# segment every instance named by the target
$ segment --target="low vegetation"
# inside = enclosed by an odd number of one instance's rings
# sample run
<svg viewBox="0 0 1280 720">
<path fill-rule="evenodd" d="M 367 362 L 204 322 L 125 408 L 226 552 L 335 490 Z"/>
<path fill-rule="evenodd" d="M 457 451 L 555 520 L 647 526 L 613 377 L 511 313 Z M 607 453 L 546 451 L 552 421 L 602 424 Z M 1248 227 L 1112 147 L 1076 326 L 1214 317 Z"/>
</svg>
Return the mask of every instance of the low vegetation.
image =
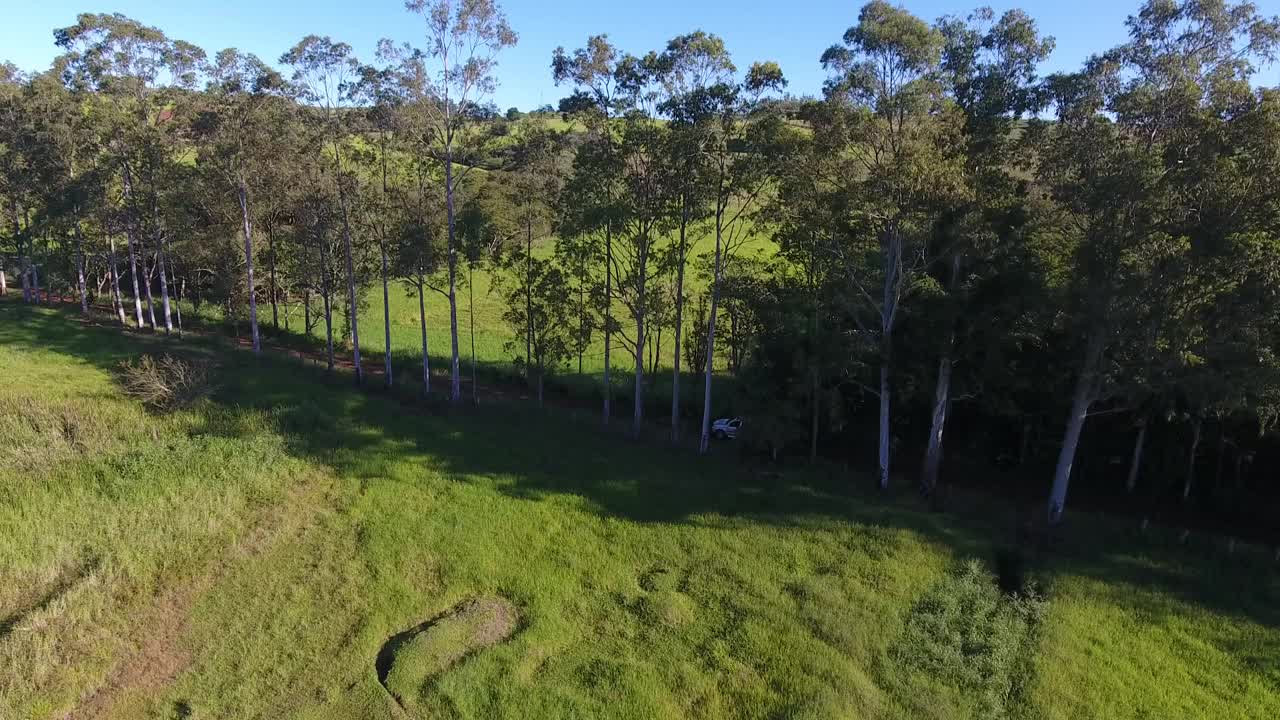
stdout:
<svg viewBox="0 0 1280 720">
<path fill-rule="evenodd" d="M 158 357 L 145 353 L 136 359 L 122 362 L 120 366 L 121 382 L 124 391 L 154 409 L 171 410 L 187 406 L 211 391 L 208 365 L 205 361 L 185 359 L 166 354 Z"/>
<path fill-rule="evenodd" d="M 8 530 L 0 540 L 0 715 L 7 717 L 385 717 L 394 704 L 464 717 L 727 717 L 889 718 L 1162 716 L 1268 718 L 1280 711 L 1280 683 L 1268 663 L 1280 643 L 1280 578 L 1268 552 L 1199 538 L 1183 546 L 1174 531 L 1153 527 L 1145 534 L 1081 512 L 1047 555 L 1029 545 L 1026 574 L 1037 590 L 1003 593 L 995 573 L 1014 527 L 996 507 L 943 516 L 912 497 L 852 493 L 842 470 L 784 471 L 633 444 L 562 412 L 516 403 L 467 412 L 414 409 L 395 395 L 356 391 L 282 355 L 253 356 L 192 335 L 180 347 L 209 354 L 216 390 L 188 406 L 158 414 L 124 392 L 117 369 L 124 359 L 169 354 L 177 341 L 80 325 L 61 311 L 0 303 L 0 395 L 22 404 L 3 421 L 73 415 L 70 424 L 101 428 L 80 444 L 35 443 L 30 433 L 0 435 L 0 521 Z M 564 437 L 572 437 L 582 452 L 559 452 Z"/>
<path fill-rule="evenodd" d="M 1280 89 L 1259 86 L 1280 50 L 1280 22 L 1247 0 L 1141 0 L 1121 42 L 1066 72 L 1041 75 L 1056 43 L 1017 8 L 927 19 L 885 0 L 869 0 L 813 59 L 826 73 L 820 95 L 798 95 L 777 62 L 734 58 L 721 36 L 694 29 L 653 48 L 618 48 L 604 33 L 550 52 L 550 77 L 563 99 L 530 113 L 493 107 L 500 55 L 520 39 L 497 0 L 409 0 L 417 42 L 384 42 L 363 62 L 344 41 L 308 33 L 273 62 L 230 48 L 213 53 L 122 14 L 82 14 L 52 33 L 59 54 L 45 71 L 0 68 L 0 718 L 984 718 L 1280 718 L 1280 485 Z"/>
</svg>

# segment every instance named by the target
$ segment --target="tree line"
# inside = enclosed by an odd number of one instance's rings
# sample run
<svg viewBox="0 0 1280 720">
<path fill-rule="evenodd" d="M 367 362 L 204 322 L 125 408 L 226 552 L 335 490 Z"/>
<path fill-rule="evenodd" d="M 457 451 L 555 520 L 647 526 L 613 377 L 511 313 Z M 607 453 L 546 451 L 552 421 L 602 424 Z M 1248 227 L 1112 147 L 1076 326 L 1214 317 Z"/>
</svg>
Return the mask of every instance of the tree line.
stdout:
<svg viewBox="0 0 1280 720">
<path fill-rule="evenodd" d="M 1269 492 L 1250 465 L 1269 445 L 1279 394 L 1280 94 L 1254 82 L 1280 44 L 1280 23 L 1245 1 L 1148 0 L 1127 20 L 1128 40 L 1070 72 L 1040 73 L 1054 43 L 1026 12 L 982 10 L 929 22 L 883 0 L 870 1 L 829 49 L 814 54 L 829 78 L 819 98 L 790 95 L 781 67 L 765 58 L 741 68 L 717 35 L 695 30 L 641 55 L 617 49 L 603 33 L 550 57 L 550 78 L 567 93 L 556 108 L 499 113 L 492 103 L 500 53 L 519 39 L 494 1 L 409 0 L 405 8 L 422 20 L 422 46 L 383 40 L 367 62 L 332 37 L 306 36 L 273 64 L 231 48 L 213 54 L 125 16 L 85 14 L 53 35 L 61 54 L 43 73 L 0 68 L 0 197 L 9 220 L 1 234 L 0 293 L 15 275 L 25 302 L 42 303 L 55 291 L 109 307 L 120 325 L 180 334 L 183 308 L 215 303 L 262 349 L 262 326 L 323 333 L 328 367 L 349 351 L 356 382 L 366 382 L 359 319 L 365 302 L 384 306 L 382 383 L 393 385 L 390 296 L 406 289 L 418 302 L 423 393 L 431 392 L 426 298 L 435 293 L 449 301 L 449 400 L 464 400 L 459 303 L 474 304 L 475 271 L 489 273 L 502 297 L 509 351 L 542 402 L 545 380 L 602 347 L 602 422 L 612 421 L 616 363 L 632 371 L 630 431 L 639 436 L 661 361 L 671 376 L 669 435 L 677 444 L 693 425 L 706 452 L 716 407 L 737 409 L 752 443 L 773 455 L 848 451 L 874 428 L 877 481 L 885 489 L 903 452 L 917 449 L 920 492 L 935 496 L 954 425 L 998 463 L 1019 464 L 1043 444 L 1056 450 L 1046 519 L 1060 521 L 1085 428 L 1100 424 L 1127 437 L 1125 487 L 1136 489 L 1150 448 L 1183 457 L 1181 469 L 1148 482 L 1190 500 L 1206 456 L 1217 462 L 1207 504 Z M 701 383 L 701 405 L 682 407 L 681 383 Z M 747 252 L 760 239 L 772 240 L 776 255 Z M 1218 436 L 1212 454 L 1201 447 L 1206 427 Z"/>
</svg>

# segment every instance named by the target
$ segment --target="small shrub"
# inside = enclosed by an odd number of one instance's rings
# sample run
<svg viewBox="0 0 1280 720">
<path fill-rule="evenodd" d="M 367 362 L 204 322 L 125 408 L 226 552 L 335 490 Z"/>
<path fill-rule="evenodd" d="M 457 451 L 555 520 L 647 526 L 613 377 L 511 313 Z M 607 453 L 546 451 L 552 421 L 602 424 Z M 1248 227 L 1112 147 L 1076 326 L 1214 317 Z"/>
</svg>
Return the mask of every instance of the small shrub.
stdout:
<svg viewBox="0 0 1280 720">
<path fill-rule="evenodd" d="M 932 692 L 921 693 L 905 687 L 903 696 L 934 704 L 934 711 L 919 713 L 949 717 L 967 716 L 994 720 L 1015 716 L 1031 675 L 1036 630 L 1044 614 L 1045 602 L 1031 588 L 1012 595 L 1003 594 L 995 579 L 978 560 L 972 560 L 929 590 L 912 610 L 903 633 L 890 653 L 895 665 L 908 671 L 907 675 L 930 685 Z M 951 710 L 937 709 L 950 704 Z"/>
<path fill-rule="evenodd" d="M 126 393 L 140 400 L 147 406 L 157 410 L 170 411 L 188 406 L 211 391 L 209 362 L 184 359 L 165 354 L 159 357 L 144 354 L 135 361 L 125 361 L 121 363 L 122 384 Z"/>
</svg>

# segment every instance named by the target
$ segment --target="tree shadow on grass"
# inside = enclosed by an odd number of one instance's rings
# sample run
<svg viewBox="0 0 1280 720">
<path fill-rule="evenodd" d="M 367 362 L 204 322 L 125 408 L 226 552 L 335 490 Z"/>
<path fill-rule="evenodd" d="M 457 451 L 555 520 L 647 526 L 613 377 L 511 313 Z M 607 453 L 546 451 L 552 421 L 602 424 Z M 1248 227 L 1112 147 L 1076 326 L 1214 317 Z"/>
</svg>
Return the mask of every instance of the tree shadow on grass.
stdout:
<svg viewBox="0 0 1280 720">
<path fill-rule="evenodd" d="M 569 495 L 586 501 L 596 514 L 643 523 L 686 523 L 718 526 L 743 520 L 782 527 L 828 525 L 850 522 L 908 530 L 960 554 L 991 559 L 995 551 L 1017 541 L 1018 513 L 993 501 L 980 511 L 946 515 L 928 512 L 908 489 L 886 495 L 869 490 L 870 483 L 831 468 L 777 470 L 726 454 L 705 458 L 655 442 L 629 441 L 560 407 L 542 410 L 522 402 L 493 402 L 483 407 L 455 408 L 418 398 L 412 390 L 353 390 L 350 374 L 332 373 L 285 356 L 231 351 L 218 338 L 194 337 L 184 341 L 105 326 L 83 325 L 70 313 L 0 302 L 0 344 L 49 349 L 113 371 L 121 361 L 145 352 L 213 352 L 221 359 L 217 391 L 198 409 L 195 432 L 238 438 L 261 426 L 256 414 L 268 414 L 284 435 L 289 452 L 370 484 L 383 481 L 409 457 L 435 472 L 460 482 L 483 483 L 505 496 L 532 501 Z M 1032 572 L 1049 581 L 1066 574 L 1093 577 L 1119 588 L 1127 586 L 1154 590 L 1225 615 L 1242 617 L 1271 628 L 1280 628 L 1280 576 L 1264 552 L 1257 548 L 1228 557 L 1213 549 L 1172 546 L 1155 533 L 1137 535 L 1104 517 L 1076 514 L 1051 551 L 1033 557 Z M 1169 606 L 1144 608 L 1142 598 L 1135 599 L 1143 613 L 1171 613 Z M 1236 648 L 1252 657 L 1257 647 Z"/>
</svg>

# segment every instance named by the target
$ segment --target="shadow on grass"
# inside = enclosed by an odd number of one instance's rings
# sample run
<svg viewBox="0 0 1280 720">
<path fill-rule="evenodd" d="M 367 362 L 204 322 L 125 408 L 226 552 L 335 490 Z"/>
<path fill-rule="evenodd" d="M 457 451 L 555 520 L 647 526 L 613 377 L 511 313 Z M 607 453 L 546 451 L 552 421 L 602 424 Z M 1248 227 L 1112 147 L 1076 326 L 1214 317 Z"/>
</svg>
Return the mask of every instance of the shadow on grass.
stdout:
<svg viewBox="0 0 1280 720">
<path fill-rule="evenodd" d="M 645 523 L 726 524 L 742 519 L 785 527 L 847 522 L 906 529 L 964 555 L 984 557 L 991 565 L 997 551 L 1017 542 L 1018 513 L 995 498 L 958 514 L 929 513 L 908 489 L 888 496 L 870 491 L 871 483 L 828 467 L 778 470 L 741 460 L 727 453 L 705 458 L 655 442 L 629 441 L 569 408 L 538 409 L 518 400 L 462 409 L 419 398 L 412 389 L 352 391 L 350 375 L 327 372 L 285 356 L 231 351 L 219 338 L 192 336 L 185 341 L 81 323 L 74 313 L 0 302 L 0 344 L 37 347 L 71 355 L 113 372 L 122 360 L 147 351 L 218 353 L 222 359 L 218 389 L 200 413 L 198 432 L 233 437 L 247 433 L 253 411 L 269 414 L 285 436 L 291 454 L 327 465 L 366 484 L 386 481 L 407 458 L 417 458 L 452 480 L 487 484 L 506 496 L 533 501 L 564 495 L 584 500 L 600 515 Z M 1142 536 L 1101 517 L 1079 513 L 1047 553 L 1033 553 L 1031 571 L 1052 586 L 1056 576 L 1079 575 L 1101 579 L 1111 587 L 1148 589 L 1228 615 L 1242 617 L 1273 628 L 1280 627 L 1280 575 L 1266 553 L 1256 548 L 1229 555 L 1212 546 L 1181 547 L 1154 530 Z M 1135 595 L 1127 602 L 1157 620 L 1171 608 Z M 1248 658 L 1268 651 L 1244 640 L 1232 652 Z"/>
</svg>

